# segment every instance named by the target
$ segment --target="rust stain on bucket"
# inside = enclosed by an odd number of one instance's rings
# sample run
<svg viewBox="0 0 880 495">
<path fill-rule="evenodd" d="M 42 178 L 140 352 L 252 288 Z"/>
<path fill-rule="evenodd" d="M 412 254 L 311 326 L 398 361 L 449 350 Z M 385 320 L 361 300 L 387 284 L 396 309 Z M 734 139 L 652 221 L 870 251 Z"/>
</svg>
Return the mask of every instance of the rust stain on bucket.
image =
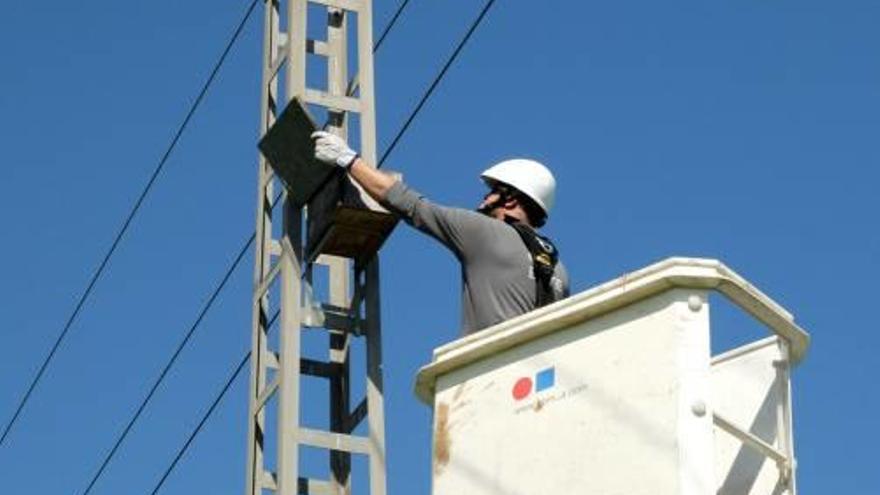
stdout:
<svg viewBox="0 0 880 495">
<path fill-rule="evenodd" d="M 462 382 L 458 387 L 457 386 L 453 396 L 453 401 L 456 401 L 461 397 L 465 390 L 466 384 Z"/>
<path fill-rule="evenodd" d="M 437 405 L 436 414 L 436 422 L 434 436 L 434 471 L 435 475 L 439 475 L 448 463 L 450 459 L 450 455 L 451 439 L 449 429 L 449 404 L 441 403 Z"/>
<path fill-rule="evenodd" d="M 534 405 L 534 411 L 536 412 L 540 412 L 543 408 L 545 404 L 541 399 L 537 399 Z"/>
</svg>

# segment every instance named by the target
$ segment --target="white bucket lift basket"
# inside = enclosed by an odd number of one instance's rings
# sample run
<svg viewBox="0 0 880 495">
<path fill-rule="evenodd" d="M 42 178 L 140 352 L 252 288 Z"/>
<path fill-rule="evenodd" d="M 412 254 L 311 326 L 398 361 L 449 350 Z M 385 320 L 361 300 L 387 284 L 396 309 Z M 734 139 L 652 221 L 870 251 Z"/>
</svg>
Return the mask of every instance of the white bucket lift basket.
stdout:
<svg viewBox="0 0 880 495">
<path fill-rule="evenodd" d="M 434 408 L 432 495 L 624 494 L 629 495 L 795 495 L 795 486 L 789 370 L 804 357 L 810 336 L 795 324 L 792 315 L 717 260 L 671 258 L 436 349 L 431 363 L 420 369 L 415 389 L 419 397 Z M 711 356 L 708 295 L 714 290 L 770 329 L 770 336 L 718 356 Z"/>
</svg>

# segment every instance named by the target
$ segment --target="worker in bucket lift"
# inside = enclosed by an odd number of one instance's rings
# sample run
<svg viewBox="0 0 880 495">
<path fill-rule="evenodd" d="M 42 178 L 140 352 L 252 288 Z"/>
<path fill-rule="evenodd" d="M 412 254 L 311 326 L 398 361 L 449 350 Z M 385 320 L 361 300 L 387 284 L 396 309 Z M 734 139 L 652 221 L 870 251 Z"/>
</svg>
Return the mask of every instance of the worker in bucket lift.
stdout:
<svg viewBox="0 0 880 495">
<path fill-rule="evenodd" d="M 311 136 L 315 141 L 315 157 L 320 161 L 344 168 L 364 189 L 367 193 L 416 228 L 436 239 L 452 251 L 461 262 L 463 283 L 462 306 L 462 334 L 467 335 L 565 297 L 569 295 L 568 275 L 552 242 L 534 230 L 543 225 L 554 202 L 555 180 L 551 172 L 543 165 L 533 160 L 517 159 L 503 161 L 485 170 L 481 176 L 489 189 L 476 211 L 443 206 L 432 203 L 397 179 L 370 166 L 337 135 L 318 130 Z"/>
</svg>

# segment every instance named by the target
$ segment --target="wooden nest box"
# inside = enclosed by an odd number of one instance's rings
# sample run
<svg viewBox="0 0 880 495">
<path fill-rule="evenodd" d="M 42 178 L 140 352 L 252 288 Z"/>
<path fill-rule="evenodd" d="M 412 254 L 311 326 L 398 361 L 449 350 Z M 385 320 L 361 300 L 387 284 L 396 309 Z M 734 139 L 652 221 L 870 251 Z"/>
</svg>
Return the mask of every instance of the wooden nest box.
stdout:
<svg viewBox="0 0 880 495">
<path fill-rule="evenodd" d="M 311 134 L 318 129 L 307 110 L 295 97 L 259 143 L 259 148 L 286 187 L 288 200 L 298 207 L 307 207 L 307 224 L 306 259 L 313 260 L 320 254 L 340 256 L 353 259 L 360 263 L 366 263 L 374 256 L 395 227 L 397 218 L 368 196 L 366 192 L 338 167 L 326 164 L 314 158 L 314 145 Z"/>
</svg>

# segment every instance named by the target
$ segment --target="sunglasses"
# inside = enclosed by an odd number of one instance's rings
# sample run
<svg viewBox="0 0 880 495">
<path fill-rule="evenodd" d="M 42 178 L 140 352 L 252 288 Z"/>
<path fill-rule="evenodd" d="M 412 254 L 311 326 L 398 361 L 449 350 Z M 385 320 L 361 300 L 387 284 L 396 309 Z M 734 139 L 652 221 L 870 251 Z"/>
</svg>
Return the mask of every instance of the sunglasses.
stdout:
<svg viewBox="0 0 880 495">
<path fill-rule="evenodd" d="M 514 196 L 514 191 L 513 189 L 501 184 L 492 184 L 489 191 L 484 195 L 484 199 L 488 198 L 491 194 L 497 194 L 504 198 L 508 198 Z"/>
</svg>

